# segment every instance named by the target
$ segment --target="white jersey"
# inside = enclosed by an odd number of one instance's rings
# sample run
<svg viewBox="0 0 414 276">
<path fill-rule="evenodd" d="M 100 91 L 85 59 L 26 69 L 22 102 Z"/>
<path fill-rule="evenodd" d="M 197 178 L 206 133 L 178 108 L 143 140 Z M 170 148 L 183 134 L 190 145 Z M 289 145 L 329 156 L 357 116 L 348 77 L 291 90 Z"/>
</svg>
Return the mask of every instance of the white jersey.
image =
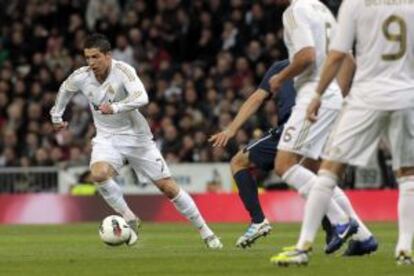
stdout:
<svg viewBox="0 0 414 276">
<path fill-rule="evenodd" d="M 292 0 L 291 4 L 285 11 L 283 15 L 284 37 L 285 44 L 288 49 L 289 55 L 289 60 L 292 62 L 294 56 L 302 49 L 306 47 L 314 47 L 316 55 L 316 59 L 314 65 L 308 68 L 294 79 L 294 85 L 297 92 L 296 104 L 302 104 L 307 105 L 312 99 L 313 93 L 316 89 L 324 60 L 325 60 L 328 49 L 330 38 L 335 32 L 336 28 L 336 22 L 334 17 L 328 8 L 318 0 Z M 328 88 L 322 99 L 322 105 L 325 107 L 339 109 L 342 105 L 343 98 L 339 86 L 335 80 Z"/>
<path fill-rule="evenodd" d="M 112 134 L 128 135 L 143 138 L 151 139 L 152 135 L 150 129 L 146 120 L 137 108 L 148 103 L 148 95 L 141 81 L 137 75 L 133 67 L 123 62 L 112 59 L 110 72 L 103 83 L 98 83 L 92 70 L 88 65 L 73 72 L 62 84 L 59 90 L 54 107 L 50 111 L 52 122 L 57 123 L 62 122 L 62 116 L 69 101 L 76 92 L 80 91 L 88 98 L 98 136 Z M 104 103 L 110 103 L 114 111 L 114 114 L 102 114 L 97 107 Z"/>
<path fill-rule="evenodd" d="M 337 35 L 332 42 L 331 49 L 346 53 L 351 50 L 356 40 L 356 52 L 357 70 L 350 93 L 349 102 L 360 107 L 378 110 L 393 110 L 414 107 L 414 0 L 345 0 L 342 5 L 339 14 L 339 25 Z"/>
</svg>

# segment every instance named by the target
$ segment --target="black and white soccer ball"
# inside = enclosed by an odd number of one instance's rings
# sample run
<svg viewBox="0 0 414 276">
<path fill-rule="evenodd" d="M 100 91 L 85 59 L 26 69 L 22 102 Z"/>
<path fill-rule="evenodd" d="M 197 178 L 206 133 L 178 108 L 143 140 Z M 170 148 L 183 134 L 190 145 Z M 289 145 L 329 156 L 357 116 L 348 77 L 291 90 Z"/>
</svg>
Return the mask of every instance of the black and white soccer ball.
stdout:
<svg viewBox="0 0 414 276">
<path fill-rule="evenodd" d="M 99 234 L 102 241 L 106 244 L 112 246 L 117 246 L 126 243 L 129 239 L 131 235 L 131 229 L 127 223 L 124 218 L 116 215 L 112 215 L 105 218 L 102 222 L 99 228 Z"/>
</svg>

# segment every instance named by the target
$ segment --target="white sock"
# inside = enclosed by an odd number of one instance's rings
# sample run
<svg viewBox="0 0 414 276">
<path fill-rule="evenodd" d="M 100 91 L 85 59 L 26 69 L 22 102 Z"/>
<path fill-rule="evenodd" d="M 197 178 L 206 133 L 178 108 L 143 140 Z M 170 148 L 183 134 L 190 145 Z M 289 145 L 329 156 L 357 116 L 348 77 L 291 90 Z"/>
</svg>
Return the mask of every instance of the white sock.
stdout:
<svg viewBox="0 0 414 276">
<path fill-rule="evenodd" d="M 306 199 L 308 197 L 309 193 L 317 178 L 315 174 L 309 170 L 300 165 L 297 164 L 293 166 L 283 174 L 282 179 L 288 184 L 296 189 L 302 197 Z M 332 224 L 334 225 L 347 223 L 349 220 L 348 216 L 335 201 L 332 200 L 329 204 L 326 214 Z"/>
<path fill-rule="evenodd" d="M 357 214 L 353 208 L 351 203 L 346 195 L 343 190 L 338 187 L 337 186 L 334 190 L 333 199 L 341 208 L 348 216 L 356 220 L 357 221 L 359 225 L 357 233 L 351 237 L 355 240 L 362 241 L 367 239 L 373 235 L 370 231 L 362 221 Z"/>
<path fill-rule="evenodd" d="M 97 189 L 101 195 L 111 208 L 118 213 L 123 216 L 126 221 L 136 219 L 137 217 L 129 208 L 125 200 L 124 199 L 122 191 L 119 185 L 111 178 L 103 182 L 97 184 Z"/>
<path fill-rule="evenodd" d="M 414 231 L 414 176 L 409 176 L 407 177 L 402 177 L 398 179 L 399 187 L 398 215 L 399 223 L 399 233 L 398 242 L 396 248 L 396 256 L 400 251 L 404 251 L 410 253 L 412 252 L 412 246 Z"/>
<path fill-rule="evenodd" d="M 195 203 L 188 193 L 181 188 L 179 192 L 175 198 L 171 199 L 171 201 L 179 212 L 189 220 L 190 220 L 193 225 L 198 229 L 202 238 L 204 239 L 214 234 L 208 226 L 199 211 Z"/>
<path fill-rule="evenodd" d="M 303 221 L 299 240 L 296 246 L 299 249 L 307 249 L 313 242 L 315 238 L 319 226 L 332 198 L 333 191 L 339 179 L 333 174 L 328 171 L 321 170 L 318 175 L 315 183 L 310 192 L 307 200 L 305 206 L 305 213 Z"/>
</svg>

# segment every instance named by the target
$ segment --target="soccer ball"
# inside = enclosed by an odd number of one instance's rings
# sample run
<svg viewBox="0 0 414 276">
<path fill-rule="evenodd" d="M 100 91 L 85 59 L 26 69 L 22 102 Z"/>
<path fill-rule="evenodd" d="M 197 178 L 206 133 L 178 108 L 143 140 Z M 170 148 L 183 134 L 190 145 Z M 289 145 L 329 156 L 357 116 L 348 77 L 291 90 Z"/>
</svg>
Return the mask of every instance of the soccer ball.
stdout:
<svg viewBox="0 0 414 276">
<path fill-rule="evenodd" d="M 123 218 L 116 215 L 112 215 L 105 218 L 102 222 L 99 228 L 99 234 L 102 241 L 108 245 L 117 246 L 122 244 L 128 241 L 131 235 L 131 230 L 129 226 Z"/>
</svg>

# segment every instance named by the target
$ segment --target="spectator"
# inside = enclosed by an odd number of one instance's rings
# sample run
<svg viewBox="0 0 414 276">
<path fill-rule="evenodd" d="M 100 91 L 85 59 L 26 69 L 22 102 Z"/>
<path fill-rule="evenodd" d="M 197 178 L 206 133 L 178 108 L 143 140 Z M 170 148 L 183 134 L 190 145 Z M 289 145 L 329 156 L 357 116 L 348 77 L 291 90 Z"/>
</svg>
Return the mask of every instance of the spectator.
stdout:
<svg viewBox="0 0 414 276">
<path fill-rule="evenodd" d="M 125 62 L 133 66 L 135 66 L 135 62 L 134 58 L 133 49 L 129 44 L 127 37 L 123 34 L 121 34 L 117 36 L 116 41 L 116 46 L 112 54 L 114 59 L 120 60 Z"/>
</svg>

